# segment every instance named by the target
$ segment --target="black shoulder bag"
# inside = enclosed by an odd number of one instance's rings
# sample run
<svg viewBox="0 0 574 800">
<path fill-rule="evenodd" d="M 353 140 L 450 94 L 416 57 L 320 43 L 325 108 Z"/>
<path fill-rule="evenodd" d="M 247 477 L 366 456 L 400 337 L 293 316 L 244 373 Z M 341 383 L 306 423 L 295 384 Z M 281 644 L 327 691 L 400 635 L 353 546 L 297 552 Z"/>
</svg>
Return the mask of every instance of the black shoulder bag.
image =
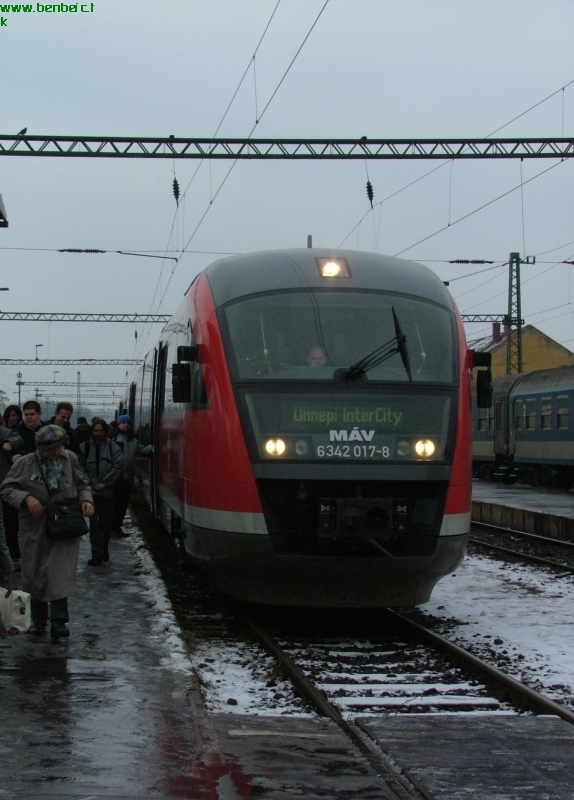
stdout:
<svg viewBox="0 0 574 800">
<path fill-rule="evenodd" d="M 55 502 L 50 498 L 54 496 L 42 471 L 40 462 L 37 457 L 38 467 L 50 499 L 45 509 L 46 517 L 46 536 L 51 541 L 77 538 L 84 535 L 89 531 L 77 499 L 71 499 L 67 501 Z"/>
</svg>

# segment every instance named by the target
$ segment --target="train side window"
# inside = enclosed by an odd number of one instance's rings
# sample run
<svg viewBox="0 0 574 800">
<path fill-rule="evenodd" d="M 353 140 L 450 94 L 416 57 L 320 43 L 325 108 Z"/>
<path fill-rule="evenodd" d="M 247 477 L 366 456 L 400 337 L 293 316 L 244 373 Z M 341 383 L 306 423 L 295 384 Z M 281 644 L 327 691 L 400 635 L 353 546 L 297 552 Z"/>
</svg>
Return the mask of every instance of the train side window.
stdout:
<svg viewBox="0 0 574 800">
<path fill-rule="evenodd" d="M 541 416 L 540 420 L 541 424 L 540 426 L 542 430 L 550 430 L 552 427 L 552 403 L 551 398 L 547 397 L 541 399 Z"/>
<path fill-rule="evenodd" d="M 527 399 L 525 402 L 525 428 L 528 430 L 536 430 L 536 399 Z"/>
<path fill-rule="evenodd" d="M 525 404 L 521 401 L 515 401 L 515 415 L 514 424 L 515 430 L 519 430 L 525 428 Z"/>
<path fill-rule="evenodd" d="M 568 396 L 559 396 L 557 399 L 557 429 L 563 430 L 567 430 L 569 426 L 568 424 L 569 402 Z"/>
</svg>

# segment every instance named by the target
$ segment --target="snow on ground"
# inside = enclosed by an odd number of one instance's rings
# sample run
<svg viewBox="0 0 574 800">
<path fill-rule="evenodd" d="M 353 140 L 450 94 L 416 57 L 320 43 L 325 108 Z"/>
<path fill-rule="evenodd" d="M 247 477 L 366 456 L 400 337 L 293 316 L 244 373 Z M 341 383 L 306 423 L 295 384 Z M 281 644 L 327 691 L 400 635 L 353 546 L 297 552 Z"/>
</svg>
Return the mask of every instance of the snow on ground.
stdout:
<svg viewBox="0 0 574 800">
<path fill-rule="evenodd" d="M 532 565 L 511 564 L 485 555 L 468 555 L 457 572 L 442 579 L 437 585 L 429 602 L 419 607 L 419 612 L 433 622 L 433 627 L 530 686 L 574 709 L 574 575 L 557 576 L 553 570 Z M 153 646 L 164 654 L 161 662 L 190 675 L 194 672 L 200 681 L 207 709 L 216 712 L 269 715 L 309 715 L 308 709 L 294 693 L 291 683 L 278 672 L 275 661 L 257 645 L 225 634 L 225 626 L 222 621 L 220 639 L 198 640 L 192 654 L 188 652 L 163 581 L 139 530 L 135 525 L 126 524 L 131 535 L 128 540 L 136 565 L 136 573 L 145 601 L 154 612 L 151 618 Z"/>
<path fill-rule="evenodd" d="M 552 698 L 574 709 L 574 574 L 560 575 L 550 568 L 510 563 L 485 555 L 468 555 L 457 572 L 442 579 L 437 585 L 429 602 L 419 607 L 419 611 L 438 620 L 434 628 L 491 663 L 495 662 L 502 670 Z"/>
<path fill-rule="evenodd" d="M 291 682 L 278 674 L 275 660 L 257 645 L 230 637 L 224 638 L 225 624 L 221 624 L 222 638 L 198 643 L 190 655 L 186 646 L 162 577 L 138 527 L 131 522 L 125 522 L 123 528 L 131 534 L 127 540 L 133 556 L 142 597 L 152 611 L 152 640 L 154 648 L 163 654 L 162 664 L 189 675 L 195 673 L 200 683 L 206 707 L 209 711 L 256 715 L 283 715 L 312 716 L 295 694 Z"/>
<path fill-rule="evenodd" d="M 221 713 L 226 713 L 273 716 L 282 715 L 299 716 L 314 716 L 294 694 L 291 682 L 280 675 L 275 660 L 263 651 L 260 646 L 247 642 L 212 642 L 200 644 L 193 655 L 193 664 L 202 686 L 207 710 Z"/>
<path fill-rule="evenodd" d="M 152 640 L 155 648 L 164 654 L 161 660 L 162 665 L 169 666 L 173 669 L 191 676 L 193 671 L 187 651 L 164 582 L 138 527 L 126 519 L 123 528 L 132 535 L 126 540 L 133 555 L 137 579 L 142 588 L 141 595 L 148 606 L 154 612 L 150 616 L 152 631 Z"/>
</svg>

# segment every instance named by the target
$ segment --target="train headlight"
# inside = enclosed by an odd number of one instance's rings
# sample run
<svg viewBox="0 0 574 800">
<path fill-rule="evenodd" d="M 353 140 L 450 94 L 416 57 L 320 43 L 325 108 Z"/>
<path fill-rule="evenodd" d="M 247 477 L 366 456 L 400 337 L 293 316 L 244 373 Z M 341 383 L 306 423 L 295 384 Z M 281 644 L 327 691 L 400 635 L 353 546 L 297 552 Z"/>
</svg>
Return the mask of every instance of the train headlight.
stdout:
<svg viewBox="0 0 574 800">
<path fill-rule="evenodd" d="M 351 276 L 349 265 L 346 259 L 336 258 L 316 258 L 316 261 L 320 275 L 327 278 L 350 278 Z"/>
<path fill-rule="evenodd" d="M 398 455 L 403 457 L 408 455 L 410 451 L 410 443 L 404 440 L 400 440 L 397 444 L 396 450 Z"/>
<path fill-rule="evenodd" d="M 422 439 L 417 441 L 415 445 L 415 450 L 418 456 L 428 458 L 432 456 L 435 452 L 436 447 L 432 441 L 428 439 Z"/>
<path fill-rule="evenodd" d="M 335 262 L 329 261 L 321 267 L 321 272 L 324 277 L 336 277 L 341 271 L 341 266 Z"/>
<path fill-rule="evenodd" d="M 285 441 L 279 438 L 273 438 L 275 439 L 270 439 L 265 442 L 265 450 L 268 455 L 275 457 L 283 455 L 286 449 L 286 445 Z"/>
<path fill-rule="evenodd" d="M 308 443 L 304 440 L 297 440 L 294 448 L 297 455 L 302 456 L 306 455 L 309 451 L 309 447 Z"/>
</svg>

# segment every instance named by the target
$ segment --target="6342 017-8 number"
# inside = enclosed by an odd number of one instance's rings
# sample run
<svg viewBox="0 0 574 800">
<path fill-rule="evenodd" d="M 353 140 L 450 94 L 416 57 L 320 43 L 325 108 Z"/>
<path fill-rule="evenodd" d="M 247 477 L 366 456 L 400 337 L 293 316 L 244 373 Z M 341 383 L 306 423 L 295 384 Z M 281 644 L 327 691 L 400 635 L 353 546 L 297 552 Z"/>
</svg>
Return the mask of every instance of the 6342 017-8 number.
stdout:
<svg viewBox="0 0 574 800">
<path fill-rule="evenodd" d="M 331 445 L 321 445 L 317 447 L 317 456 L 321 458 L 373 458 L 378 456 L 384 458 L 390 458 L 390 448 L 386 446 L 378 448 L 374 445 L 355 445 L 351 447 L 350 445 L 337 446 Z"/>
</svg>

